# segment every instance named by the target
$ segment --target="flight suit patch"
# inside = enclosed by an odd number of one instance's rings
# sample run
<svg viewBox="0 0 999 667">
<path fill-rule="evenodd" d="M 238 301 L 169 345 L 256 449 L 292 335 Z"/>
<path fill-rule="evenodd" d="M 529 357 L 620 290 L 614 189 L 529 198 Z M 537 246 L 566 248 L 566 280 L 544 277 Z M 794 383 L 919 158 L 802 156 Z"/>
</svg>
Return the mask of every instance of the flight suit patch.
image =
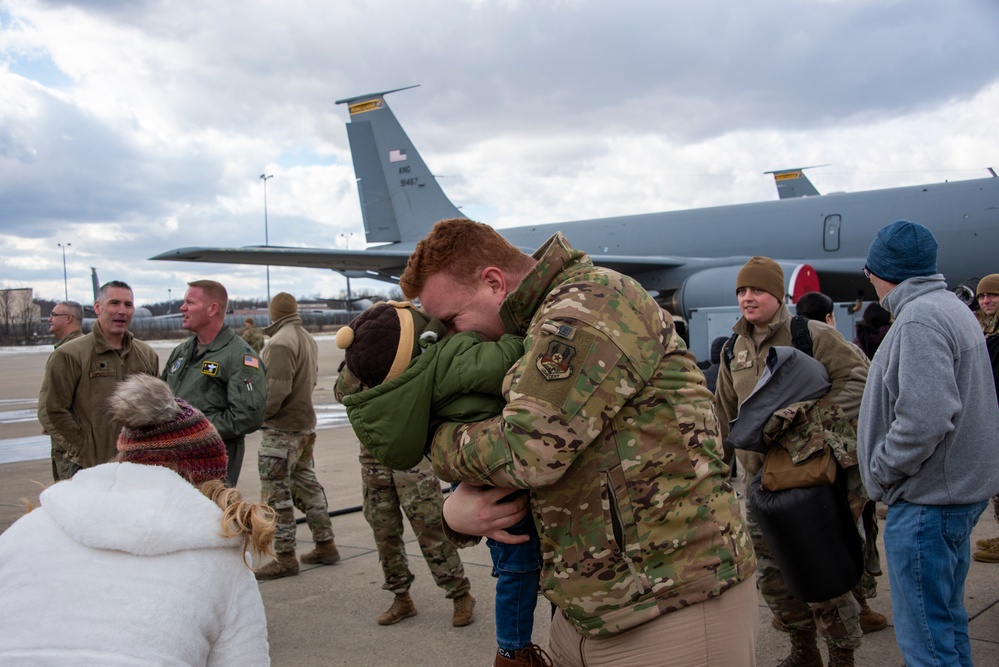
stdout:
<svg viewBox="0 0 999 667">
<path fill-rule="evenodd" d="M 202 374 L 213 376 L 217 376 L 219 368 L 219 363 L 212 361 L 205 361 L 202 365 Z"/>
<path fill-rule="evenodd" d="M 183 363 L 185 357 L 178 357 L 170 368 L 170 374 L 175 373 L 179 370 Z"/>
<path fill-rule="evenodd" d="M 257 358 L 250 355 L 244 355 L 244 366 L 251 367 L 255 369 L 259 369 L 259 363 Z"/>
</svg>

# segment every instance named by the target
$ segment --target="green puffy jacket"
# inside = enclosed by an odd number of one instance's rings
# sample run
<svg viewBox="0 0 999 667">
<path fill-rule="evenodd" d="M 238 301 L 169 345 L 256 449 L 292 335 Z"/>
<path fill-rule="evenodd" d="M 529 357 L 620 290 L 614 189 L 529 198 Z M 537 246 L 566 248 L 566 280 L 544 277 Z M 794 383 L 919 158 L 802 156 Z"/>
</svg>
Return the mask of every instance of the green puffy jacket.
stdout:
<svg viewBox="0 0 999 667">
<path fill-rule="evenodd" d="M 524 355 L 523 337 L 506 334 L 496 343 L 485 341 L 475 333 L 461 333 L 447 337 L 425 348 L 398 377 L 372 388 L 363 388 L 349 372 L 340 372 L 334 395 L 345 405 L 349 419 L 360 442 L 383 464 L 398 470 L 407 470 L 416 466 L 424 455 L 431 418 L 446 421 L 474 422 L 497 415 L 503 409 L 502 385 L 504 374 Z"/>
</svg>

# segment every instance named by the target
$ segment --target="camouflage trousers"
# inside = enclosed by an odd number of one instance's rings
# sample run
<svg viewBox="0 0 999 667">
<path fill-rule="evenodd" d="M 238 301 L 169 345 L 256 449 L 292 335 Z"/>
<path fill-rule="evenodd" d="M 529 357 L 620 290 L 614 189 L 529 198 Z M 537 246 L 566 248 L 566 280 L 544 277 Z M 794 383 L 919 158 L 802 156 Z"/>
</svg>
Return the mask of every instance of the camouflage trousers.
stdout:
<svg viewBox="0 0 999 667">
<path fill-rule="evenodd" d="M 751 505 L 748 505 L 746 519 L 758 563 L 757 585 L 772 612 L 788 628 L 815 629 L 828 645 L 846 649 L 855 649 L 860 646 L 862 634 L 859 622 L 860 607 L 852 591 L 831 600 L 818 603 L 807 603 L 791 596 L 773 553 L 767 545 Z"/>
<path fill-rule="evenodd" d="M 429 461 L 423 459 L 417 467 L 405 471 L 394 470 L 380 463 L 362 445 L 359 457 L 363 484 L 363 514 L 373 531 L 385 580 L 383 588 L 398 595 L 408 591 L 415 577 L 409 569 L 403 536 L 402 511 L 406 514 L 436 584 L 445 591 L 447 598 L 458 598 L 470 589 L 457 549 L 444 535 L 442 512 L 443 496 L 439 480 L 432 471 Z"/>
<path fill-rule="evenodd" d="M 316 542 L 331 540 L 334 536 L 324 489 L 317 480 L 314 469 L 313 450 L 316 437 L 315 433 L 292 433 L 263 429 L 263 437 L 258 453 L 258 468 L 261 480 L 261 499 L 274 509 L 277 515 L 277 522 L 274 540 L 274 548 L 277 553 L 290 553 L 295 551 L 296 539 L 296 526 L 294 512 L 296 507 L 305 514 L 307 523 Z"/>
</svg>

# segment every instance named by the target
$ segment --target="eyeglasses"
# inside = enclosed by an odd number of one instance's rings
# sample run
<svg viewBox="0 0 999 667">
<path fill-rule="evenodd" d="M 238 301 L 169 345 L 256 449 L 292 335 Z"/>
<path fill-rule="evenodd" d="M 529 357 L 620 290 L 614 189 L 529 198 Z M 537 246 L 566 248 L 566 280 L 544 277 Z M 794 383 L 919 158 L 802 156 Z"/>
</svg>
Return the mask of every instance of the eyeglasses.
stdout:
<svg viewBox="0 0 999 667">
<path fill-rule="evenodd" d="M 68 317 L 72 317 L 72 315 L 68 313 L 58 313 L 52 312 L 49 317 L 51 318 L 63 316 Z"/>
<path fill-rule="evenodd" d="M 862 270 L 864 274 L 867 279 L 870 279 L 872 274 L 868 267 L 865 265 Z"/>
<path fill-rule="evenodd" d="M 999 299 L 999 294 L 993 293 L 982 293 L 977 295 L 977 300 L 981 300 L 987 297 L 990 299 Z"/>
</svg>

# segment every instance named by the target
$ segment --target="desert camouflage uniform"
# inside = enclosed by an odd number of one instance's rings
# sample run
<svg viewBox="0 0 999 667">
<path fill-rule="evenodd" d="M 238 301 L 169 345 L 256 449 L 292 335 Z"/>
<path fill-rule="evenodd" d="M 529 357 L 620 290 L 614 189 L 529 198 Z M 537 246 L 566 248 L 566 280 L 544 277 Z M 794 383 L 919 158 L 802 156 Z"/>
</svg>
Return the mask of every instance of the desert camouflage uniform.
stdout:
<svg viewBox="0 0 999 667">
<path fill-rule="evenodd" d="M 409 569 L 403 538 L 402 509 L 406 514 L 436 584 L 445 591 L 447 598 L 458 598 L 469 591 L 470 583 L 466 576 L 457 549 L 444 535 L 442 513 L 443 496 L 438 478 L 434 475 L 426 458 L 415 468 L 405 471 L 395 471 L 379 462 L 361 445 L 359 456 L 363 486 L 363 514 L 373 530 L 385 579 L 383 588 L 397 595 L 406 593 L 415 577 Z"/>
<path fill-rule="evenodd" d="M 304 513 L 315 542 L 333 540 L 334 536 L 324 489 L 317 480 L 314 469 L 313 452 L 316 436 L 315 432 L 293 433 L 264 429 L 258 453 L 258 465 L 261 481 L 261 499 L 276 511 L 277 518 L 273 549 L 278 553 L 294 552 L 296 543 L 296 525 L 293 506 Z"/>
<path fill-rule="evenodd" d="M 729 483 L 709 390 L 668 314 L 632 279 L 593 265 L 584 252 L 573 250 L 559 233 L 535 253 L 536 267 L 504 301 L 501 312 L 507 333 L 524 334 L 526 354 L 503 381 L 507 406 L 501 416 L 474 424 L 444 424 L 435 435 L 432 452 L 435 469 L 444 479 L 531 490 L 533 514 L 542 544 L 542 591 L 586 637 L 615 635 L 667 613 L 716 597 L 752 576 L 756 564 L 737 498 Z"/>
<path fill-rule="evenodd" d="M 839 415 L 842 423 L 829 425 L 829 431 L 839 431 L 843 438 L 833 449 L 841 466 L 846 467 L 851 507 L 857 517 L 866 498 L 857 468 L 855 422 L 863 392 L 869 363 L 860 350 L 848 342 L 834 328 L 810 320 L 808 325 L 813 345 L 813 356 L 825 366 L 831 386 L 823 402 L 834 403 L 837 410 L 827 411 L 825 417 Z M 860 607 L 851 592 L 822 603 L 806 603 L 792 597 L 772 552 L 767 544 L 750 505 L 747 509 L 747 520 L 759 566 L 758 587 L 773 613 L 789 628 L 816 629 L 828 644 L 846 649 L 854 649 L 860 646 L 862 634 L 859 623 Z M 721 363 L 716 392 L 716 406 L 723 433 L 727 435 L 728 425 L 737 415 L 739 406 L 751 393 L 764 369 L 768 352 L 772 346 L 793 346 L 790 328 L 791 313 L 782 305 L 770 325 L 766 337 L 757 345 L 753 337 L 752 326 L 743 317 L 732 329 L 740 335 L 735 341 L 731 364 Z M 749 479 L 762 467 L 762 454 L 737 449 L 738 458 Z M 876 592 L 869 577 L 861 588 L 867 597 L 873 597 Z M 791 450 L 797 446 L 795 442 L 785 443 Z M 772 429 L 776 421 L 772 419 L 768 424 Z"/>
</svg>

